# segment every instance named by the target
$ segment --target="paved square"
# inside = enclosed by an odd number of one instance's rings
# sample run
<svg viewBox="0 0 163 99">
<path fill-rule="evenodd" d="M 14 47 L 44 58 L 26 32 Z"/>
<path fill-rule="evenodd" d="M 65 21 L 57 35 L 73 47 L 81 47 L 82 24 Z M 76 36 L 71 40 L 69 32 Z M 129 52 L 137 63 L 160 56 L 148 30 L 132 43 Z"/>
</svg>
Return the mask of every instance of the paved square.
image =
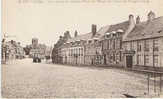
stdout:
<svg viewBox="0 0 163 99">
<path fill-rule="evenodd" d="M 55 97 L 60 97 L 65 98 L 70 97 L 74 98 L 77 97 L 86 98 L 84 97 L 91 98 L 102 98 L 115 97 L 117 98 L 122 97 L 126 97 L 122 94 L 129 94 L 141 97 L 144 97 L 144 93 L 147 93 L 147 79 L 145 75 L 131 72 L 132 71 L 126 71 L 118 69 L 109 68 L 87 67 L 68 66 L 52 64 L 46 64 L 45 62 L 41 63 L 33 63 L 31 59 L 22 59 L 24 60 L 19 60 L 15 63 L 12 65 L 3 65 L 2 68 L 2 96 L 5 97 L 17 97 L 21 98 L 26 97 L 30 98 Z"/>
</svg>

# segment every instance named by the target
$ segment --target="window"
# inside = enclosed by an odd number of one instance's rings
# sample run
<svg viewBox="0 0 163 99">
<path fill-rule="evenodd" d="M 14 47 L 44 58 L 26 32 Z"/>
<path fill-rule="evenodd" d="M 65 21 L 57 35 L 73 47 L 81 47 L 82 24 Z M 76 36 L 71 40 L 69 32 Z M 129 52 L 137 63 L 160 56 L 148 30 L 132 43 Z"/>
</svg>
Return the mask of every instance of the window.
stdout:
<svg viewBox="0 0 163 99">
<path fill-rule="evenodd" d="M 149 55 L 145 55 L 144 58 L 144 64 L 145 66 L 149 64 Z"/>
<path fill-rule="evenodd" d="M 116 42 L 115 45 L 116 49 L 119 49 L 119 39 L 118 39 L 114 42 Z"/>
<path fill-rule="evenodd" d="M 133 43 L 135 42 L 130 42 L 130 48 L 128 49 L 133 50 L 134 50 L 134 44 Z"/>
<path fill-rule="evenodd" d="M 108 39 L 107 42 L 107 49 L 109 49 L 110 48 L 109 43 L 110 43 Z"/>
<path fill-rule="evenodd" d="M 139 40 L 137 43 L 137 51 L 141 51 L 141 42 Z"/>
<path fill-rule="evenodd" d="M 81 49 L 77 48 L 77 53 L 79 57 L 80 55 L 80 50 Z"/>
<path fill-rule="evenodd" d="M 106 35 L 106 38 L 110 38 L 110 35 Z"/>
<path fill-rule="evenodd" d="M 92 43 L 92 41 L 90 40 L 87 42 Z"/>
<path fill-rule="evenodd" d="M 113 49 L 115 49 L 115 40 L 113 40 Z"/>
<path fill-rule="evenodd" d="M 73 49 L 71 49 L 71 57 L 73 53 Z"/>
<path fill-rule="evenodd" d="M 141 61 L 141 56 L 139 55 L 137 55 L 137 64 L 140 65 Z"/>
<path fill-rule="evenodd" d="M 144 45 L 144 51 L 149 51 L 149 40 L 145 40 Z"/>
<path fill-rule="evenodd" d="M 154 61 L 153 59 L 154 65 L 154 67 L 158 67 L 158 55 L 154 55 L 154 59 L 153 57 Z"/>
<path fill-rule="evenodd" d="M 158 45 L 158 39 L 154 39 L 153 42 L 153 51 L 158 51 L 159 50 Z"/>
<path fill-rule="evenodd" d="M 83 48 L 81 48 L 81 56 L 83 56 Z"/>
<path fill-rule="evenodd" d="M 104 40 L 103 43 L 103 49 L 106 50 L 107 48 L 107 40 Z"/>
<path fill-rule="evenodd" d="M 97 41 L 99 40 L 94 40 L 95 43 L 99 42 Z"/>
<path fill-rule="evenodd" d="M 122 40 L 120 40 L 120 49 L 122 49 Z"/>
</svg>

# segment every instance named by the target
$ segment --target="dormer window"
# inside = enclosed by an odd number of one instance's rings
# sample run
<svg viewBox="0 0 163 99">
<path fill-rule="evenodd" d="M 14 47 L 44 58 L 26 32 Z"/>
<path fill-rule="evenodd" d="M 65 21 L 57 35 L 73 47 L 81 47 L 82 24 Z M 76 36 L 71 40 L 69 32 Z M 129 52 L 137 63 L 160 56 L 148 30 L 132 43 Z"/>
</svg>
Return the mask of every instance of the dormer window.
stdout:
<svg viewBox="0 0 163 99">
<path fill-rule="evenodd" d="M 111 32 L 112 36 L 112 37 L 116 36 L 116 32 L 114 31 Z"/>
<path fill-rule="evenodd" d="M 89 44 L 93 42 L 91 41 L 90 39 L 88 42 Z"/>
<path fill-rule="evenodd" d="M 98 40 L 94 40 L 94 41 L 96 44 Z"/>
<path fill-rule="evenodd" d="M 121 33 L 125 32 L 121 29 L 118 29 L 117 32 L 117 37 L 121 35 Z"/>
<path fill-rule="evenodd" d="M 161 33 L 162 31 L 163 30 L 159 30 L 158 33 Z"/>
<path fill-rule="evenodd" d="M 106 38 L 109 38 L 111 34 L 112 33 L 107 32 L 105 35 Z"/>
<path fill-rule="evenodd" d="M 122 33 L 125 32 L 121 29 L 118 29 L 117 31 L 118 33 Z"/>
<path fill-rule="evenodd" d="M 109 38 L 110 36 L 111 35 L 106 35 L 106 38 Z"/>
<path fill-rule="evenodd" d="M 116 31 L 112 31 L 113 34 L 116 34 Z"/>
<path fill-rule="evenodd" d="M 116 36 L 116 34 L 113 34 L 113 36 Z"/>
</svg>

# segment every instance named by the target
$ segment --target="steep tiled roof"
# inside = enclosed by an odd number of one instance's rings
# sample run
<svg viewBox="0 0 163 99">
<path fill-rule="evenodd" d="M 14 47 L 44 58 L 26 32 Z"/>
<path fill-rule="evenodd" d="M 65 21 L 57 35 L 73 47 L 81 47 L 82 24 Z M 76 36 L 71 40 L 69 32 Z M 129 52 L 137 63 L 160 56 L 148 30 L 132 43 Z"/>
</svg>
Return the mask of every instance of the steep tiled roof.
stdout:
<svg viewBox="0 0 163 99">
<path fill-rule="evenodd" d="M 163 36 L 163 17 L 160 17 L 156 18 L 149 22 L 150 21 L 142 22 L 136 25 L 134 29 L 128 34 L 126 39 L 123 41 L 127 41 L 134 40 L 143 39 L 157 37 Z"/>
<path fill-rule="evenodd" d="M 89 33 L 84 34 L 80 35 L 76 36 L 78 37 L 74 37 L 70 39 L 69 38 L 67 42 L 73 42 L 81 40 L 86 40 L 92 38 L 92 33 L 91 32 Z"/>
<path fill-rule="evenodd" d="M 76 36 L 78 37 L 72 37 L 74 38 L 68 39 L 67 43 L 68 42 L 72 42 L 82 40 L 87 40 L 95 38 L 99 38 L 107 32 L 109 28 L 108 24 L 107 26 L 105 26 L 99 29 L 99 31 L 94 35 L 96 36 L 92 36 L 92 32 L 80 35 Z"/>
<path fill-rule="evenodd" d="M 129 23 L 129 21 L 124 21 L 124 22 L 113 25 L 112 24 L 107 32 L 117 31 L 119 29 L 123 29 L 121 30 L 126 31 L 128 27 Z"/>
</svg>

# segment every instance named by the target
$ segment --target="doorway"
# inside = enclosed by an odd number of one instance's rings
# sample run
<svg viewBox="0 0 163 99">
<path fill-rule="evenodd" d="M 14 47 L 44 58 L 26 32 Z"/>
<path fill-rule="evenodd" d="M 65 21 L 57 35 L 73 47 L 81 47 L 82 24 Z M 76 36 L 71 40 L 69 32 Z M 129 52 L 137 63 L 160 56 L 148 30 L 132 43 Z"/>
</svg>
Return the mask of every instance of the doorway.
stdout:
<svg viewBox="0 0 163 99">
<path fill-rule="evenodd" d="M 104 65 L 106 65 L 106 54 L 104 54 Z"/>
<path fill-rule="evenodd" d="M 126 64 L 127 68 L 132 68 L 133 63 L 133 59 L 132 58 L 134 57 L 130 56 L 126 56 Z"/>
</svg>

